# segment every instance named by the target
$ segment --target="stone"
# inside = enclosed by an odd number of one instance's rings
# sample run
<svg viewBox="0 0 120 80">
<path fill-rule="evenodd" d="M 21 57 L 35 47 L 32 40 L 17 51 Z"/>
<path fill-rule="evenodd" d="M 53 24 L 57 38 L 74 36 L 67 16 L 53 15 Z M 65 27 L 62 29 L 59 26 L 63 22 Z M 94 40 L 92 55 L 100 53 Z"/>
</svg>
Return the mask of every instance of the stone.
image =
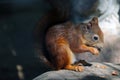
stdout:
<svg viewBox="0 0 120 80">
<path fill-rule="evenodd" d="M 82 72 L 78 72 L 69 70 L 65 70 L 51 71 L 46 72 L 33 79 L 34 80 L 120 80 L 120 65 L 115 64 L 111 63 L 105 63 L 107 62 L 101 63 L 95 62 L 91 62 L 92 65 L 90 66 L 85 66 L 85 70 Z M 104 65 L 104 69 L 103 67 Z"/>
</svg>

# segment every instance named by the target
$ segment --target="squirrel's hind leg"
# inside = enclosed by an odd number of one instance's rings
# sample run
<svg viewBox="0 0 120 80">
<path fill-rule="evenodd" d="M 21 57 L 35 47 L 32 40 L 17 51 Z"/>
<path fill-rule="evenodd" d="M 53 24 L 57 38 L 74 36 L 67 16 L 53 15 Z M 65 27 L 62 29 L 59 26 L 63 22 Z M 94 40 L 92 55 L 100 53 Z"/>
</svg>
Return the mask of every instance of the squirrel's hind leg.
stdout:
<svg viewBox="0 0 120 80">
<path fill-rule="evenodd" d="M 62 44 L 57 45 L 58 50 L 57 48 L 56 52 L 57 56 L 54 58 L 56 58 L 55 61 L 56 65 L 56 69 L 58 69 L 58 70 L 62 68 L 63 69 L 71 70 L 78 71 L 83 71 L 84 69 L 84 67 L 82 66 L 72 64 L 72 62 L 74 58 L 74 56 L 71 50 L 67 44 L 66 44 L 60 43 Z"/>
</svg>

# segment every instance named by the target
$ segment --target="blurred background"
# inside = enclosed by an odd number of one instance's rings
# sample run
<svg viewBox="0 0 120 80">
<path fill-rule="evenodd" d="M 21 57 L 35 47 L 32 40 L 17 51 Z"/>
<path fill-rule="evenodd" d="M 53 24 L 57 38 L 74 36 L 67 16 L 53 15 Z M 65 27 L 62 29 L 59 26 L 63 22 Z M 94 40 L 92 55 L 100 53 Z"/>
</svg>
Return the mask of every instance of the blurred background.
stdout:
<svg viewBox="0 0 120 80">
<path fill-rule="evenodd" d="M 43 0 L 0 0 L 0 80 L 31 80 L 38 75 L 48 70 L 47 69 L 47 68 L 43 66 L 43 65 L 37 57 L 37 55 L 35 54 L 33 42 L 33 30 L 34 28 L 37 24 L 40 18 L 46 11 L 50 7 L 46 7 L 49 5 Z"/>
<path fill-rule="evenodd" d="M 38 57 L 37 53 L 34 48 L 34 40 L 33 31 L 37 24 L 41 18 L 51 7 L 48 2 L 47 2 L 44 0 L 0 0 L 0 80 L 31 80 L 37 76 L 51 69 L 43 63 Z M 110 27 L 110 26 L 112 24 L 108 25 L 109 22 L 110 23 L 114 24 L 111 26 L 116 28 L 116 24 L 118 29 L 120 27 L 119 22 L 119 14 L 120 16 L 119 3 L 120 1 L 114 0 L 107 0 L 108 2 L 113 1 L 112 4 L 106 2 L 106 0 L 102 0 L 104 1 L 102 2 L 98 0 L 91 0 L 91 5 L 93 1 L 94 2 L 99 1 L 96 3 L 103 4 L 103 3 L 108 4 L 106 5 L 98 5 L 97 9 L 102 11 L 100 15 L 105 15 L 103 16 L 99 16 L 100 24 L 102 26 L 109 26 L 108 28 L 110 28 L 108 31 L 106 30 L 103 31 L 105 32 L 107 36 L 105 36 L 105 42 L 107 42 L 109 43 L 105 45 L 106 47 L 102 54 L 101 55 L 97 57 L 93 57 L 92 55 L 86 54 L 81 57 L 82 58 L 87 58 L 88 61 L 106 62 L 110 62 L 120 64 L 120 50 L 119 52 L 120 46 L 119 47 L 120 42 L 119 35 L 119 31 L 117 31 Z M 76 6 L 72 8 L 73 10 L 78 9 L 82 11 L 79 12 L 83 12 L 82 9 L 80 9 L 78 8 L 82 6 L 86 7 L 84 10 L 91 7 L 87 6 L 87 7 L 83 5 L 83 4 L 87 4 L 89 0 L 69 0 L 67 1 L 71 1 L 73 4 L 74 6 L 78 1 L 80 6 Z M 68 4 L 63 0 L 53 0 L 53 4 L 62 3 Z M 76 24 L 79 20 L 83 20 L 82 19 L 78 19 L 78 15 L 79 17 L 80 15 L 72 14 L 76 16 L 73 18 L 72 16 L 72 20 L 76 22 Z M 107 7 L 105 6 L 110 5 L 105 10 L 101 10 L 101 9 L 99 6 Z M 94 15 L 88 14 L 86 15 L 90 15 L 90 19 L 93 16 L 98 16 L 95 14 L 99 13 L 97 12 L 96 11 Z M 113 13 L 113 16 L 107 16 L 106 18 L 106 14 L 112 15 Z M 108 23 L 107 24 L 103 23 L 106 21 Z M 109 9 L 110 8 L 111 11 L 110 13 Z M 85 13 L 81 13 L 81 16 L 83 14 Z M 100 27 L 103 29 L 104 29 L 104 27 Z M 115 31 L 115 35 L 114 33 L 113 30 Z M 113 10 L 112 8 L 113 6 L 114 8 Z M 107 35 L 107 33 L 108 33 L 110 34 Z M 80 2 L 84 1 L 83 2 L 83 3 Z M 113 20 L 112 22 L 110 21 Z"/>
</svg>

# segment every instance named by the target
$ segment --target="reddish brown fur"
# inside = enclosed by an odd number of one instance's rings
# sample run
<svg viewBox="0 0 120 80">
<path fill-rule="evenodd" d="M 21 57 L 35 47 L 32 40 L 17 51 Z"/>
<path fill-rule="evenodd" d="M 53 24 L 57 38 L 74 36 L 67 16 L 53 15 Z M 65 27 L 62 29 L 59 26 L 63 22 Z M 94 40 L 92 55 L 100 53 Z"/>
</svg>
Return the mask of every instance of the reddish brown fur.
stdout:
<svg viewBox="0 0 120 80">
<path fill-rule="evenodd" d="M 50 63 L 57 69 L 61 69 L 63 68 L 72 70 L 81 71 L 83 70 L 83 67 L 79 66 L 73 65 L 72 64 L 73 53 L 90 52 L 94 54 L 98 54 L 99 52 L 96 48 L 92 47 L 94 45 L 89 45 L 88 47 L 85 43 L 85 40 L 83 36 L 84 35 L 84 31 L 82 34 L 82 31 L 78 28 L 81 27 L 81 25 L 79 25 L 79 27 L 77 27 L 77 26 L 72 24 L 71 22 L 68 22 L 63 24 L 57 25 L 56 25 L 52 27 L 47 31 L 46 38 L 46 46 L 50 56 Z M 98 25 L 98 20 L 94 18 L 93 18 L 91 22 L 87 24 L 88 23 L 84 24 L 87 25 L 91 23 L 92 27 L 92 29 L 95 33 L 99 35 L 101 40 L 99 41 L 103 41 L 103 34 Z M 100 43 L 101 42 L 98 42 L 94 44 Z M 96 26 L 98 27 L 95 27 Z"/>
</svg>

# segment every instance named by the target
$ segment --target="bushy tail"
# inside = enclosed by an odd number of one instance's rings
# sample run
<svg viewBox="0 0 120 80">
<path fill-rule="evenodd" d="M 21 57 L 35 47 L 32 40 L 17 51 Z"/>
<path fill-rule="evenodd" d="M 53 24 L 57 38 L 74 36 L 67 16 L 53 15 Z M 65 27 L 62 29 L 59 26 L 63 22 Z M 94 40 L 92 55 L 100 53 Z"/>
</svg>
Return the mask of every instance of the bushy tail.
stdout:
<svg viewBox="0 0 120 80">
<path fill-rule="evenodd" d="M 53 10 L 49 11 L 46 15 L 42 16 L 42 17 L 38 23 L 39 24 L 35 27 L 34 31 L 34 35 L 35 49 L 36 53 L 38 53 L 41 60 L 46 62 L 47 60 L 50 61 L 49 54 L 47 53 L 50 53 L 46 50 L 45 41 L 45 37 L 47 29 L 48 29 L 52 26 L 56 24 L 58 24 L 64 22 L 68 20 L 68 15 L 59 13 L 57 10 Z"/>
</svg>

